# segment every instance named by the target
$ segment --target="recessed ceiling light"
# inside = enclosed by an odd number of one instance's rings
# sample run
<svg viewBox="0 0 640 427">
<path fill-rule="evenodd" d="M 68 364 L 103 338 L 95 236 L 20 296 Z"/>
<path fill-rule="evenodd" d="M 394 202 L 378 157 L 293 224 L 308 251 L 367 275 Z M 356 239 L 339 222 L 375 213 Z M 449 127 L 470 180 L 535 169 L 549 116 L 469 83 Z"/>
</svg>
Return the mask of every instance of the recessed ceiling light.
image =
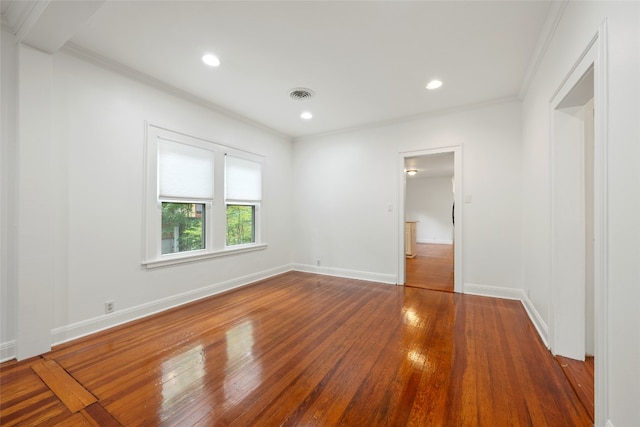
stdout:
<svg viewBox="0 0 640 427">
<path fill-rule="evenodd" d="M 432 80 L 426 85 L 426 89 L 432 90 L 441 87 L 443 83 L 439 80 Z"/>
<path fill-rule="evenodd" d="M 303 119 L 308 120 L 312 118 L 313 116 L 310 112 L 306 111 L 299 116 Z"/>
<path fill-rule="evenodd" d="M 202 60 L 205 64 L 210 66 L 212 67 L 216 67 L 220 65 L 220 61 L 218 57 L 212 54 L 207 54 L 203 55 Z"/>
<path fill-rule="evenodd" d="M 409 169 L 408 171 L 407 169 L 407 174 L 411 176 L 412 176 L 416 175 L 418 171 L 415 169 Z"/>
</svg>

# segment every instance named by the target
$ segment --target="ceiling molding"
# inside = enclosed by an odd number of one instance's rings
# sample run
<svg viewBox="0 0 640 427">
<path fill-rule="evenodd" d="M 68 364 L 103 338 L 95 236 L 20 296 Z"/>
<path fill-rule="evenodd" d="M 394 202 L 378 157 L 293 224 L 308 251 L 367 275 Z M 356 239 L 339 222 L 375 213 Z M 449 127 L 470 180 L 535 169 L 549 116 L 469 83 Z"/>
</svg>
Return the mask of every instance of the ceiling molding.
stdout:
<svg viewBox="0 0 640 427">
<path fill-rule="evenodd" d="M 331 131 L 301 136 L 293 138 L 293 142 L 300 142 L 305 140 L 312 139 L 334 135 L 362 131 L 377 128 L 391 126 L 402 123 L 416 121 L 428 118 L 479 109 L 501 104 L 515 102 L 520 102 L 520 98 L 515 95 L 497 98 L 469 104 L 422 113 L 385 120 L 352 127 L 349 127 Z"/>
<path fill-rule="evenodd" d="M 561 0 L 552 2 L 544 24 L 533 52 L 518 94 L 518 99 L 523 99 L 537 73 L 543 58 L 553 38 L 560 21 L 568 4 L 568 0 Z"/>
<path fill-rule="evenodd" d="M 34 24 L 47 6 L 49 2 L 48 0 L 42 1 L 33 1 L 3 0 L 1 9 L 2 17 L 1 22 L 3 30 L 7 31 L 15 35 L 20 42 Z"/>
<path fill-rule="evenodd" d="M 293 137 L 277 130 L 213 103 L 174 86 L 117 62 L 82 48 L 70 42 L 60 50 L 63 52 L 111 71 L 115 72 L 152 87 L 158 89 L 205 108 L 242 123 L 269 133 L 278 137 L 293 141 Z"/>
<path fill-rule="evenodd" d="M 106 0 L 79 1 L 73 2 L 66 1 L 38 0 L 36 8 L 30 13 L 25 25 L 22 25 L 17 35 L 20 42 L 50 54 L 57 52 L 76 32 L 84 26 L 87 22 L 103 5 Z"/>
</svg>

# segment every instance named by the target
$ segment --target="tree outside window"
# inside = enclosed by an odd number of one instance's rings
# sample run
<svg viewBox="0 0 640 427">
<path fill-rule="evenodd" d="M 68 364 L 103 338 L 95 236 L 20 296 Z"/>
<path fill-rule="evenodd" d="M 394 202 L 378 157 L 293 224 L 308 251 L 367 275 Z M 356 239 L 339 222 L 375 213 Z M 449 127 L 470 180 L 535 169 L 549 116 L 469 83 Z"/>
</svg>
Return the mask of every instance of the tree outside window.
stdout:
<svg viewBox="0 0 640 427">
<path fill-rule="evenodd" d="M 228 246 L 251 243 L 255 242 L 255 206 L 251 205 L 227 205 L 226 211 L 227 219 L 227 244 Z"/>
<path fill-rule="evenodd" d="M 162 202 L 162 254 L 199 250 L 205 248 L 204 239 L 204 226 L 205 204 Z"/>
</svg>

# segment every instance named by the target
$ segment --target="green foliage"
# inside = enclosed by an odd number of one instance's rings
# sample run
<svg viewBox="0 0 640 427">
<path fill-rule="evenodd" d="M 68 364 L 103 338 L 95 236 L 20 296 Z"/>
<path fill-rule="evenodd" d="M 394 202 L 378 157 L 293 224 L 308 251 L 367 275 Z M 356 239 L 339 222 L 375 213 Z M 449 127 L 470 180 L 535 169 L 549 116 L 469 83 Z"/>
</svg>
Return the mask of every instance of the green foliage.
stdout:
<svg viewBox="0 0 640 427">
<path fill-rule="evenodd" d="M 196 204 L 188 203 L 173 203 L 163 202 L 162 207 L 162 235 L 163 239 L 173 239 L 177 226 L 178 232 L 177 241 L 178 247 L 174 248 L 173 252 L 179 252 L 203 249 L 204 245 L 203 232 L 204 206 L 202 206 L 202 215 L 196 212 Z"/>
<path fill-rule="evenodd" d="M 255 241 L 254 228 L 254 206 L 236 205 L 227 205 L 227 245 L 233 245 L 251 243 Z"/>
</svg>

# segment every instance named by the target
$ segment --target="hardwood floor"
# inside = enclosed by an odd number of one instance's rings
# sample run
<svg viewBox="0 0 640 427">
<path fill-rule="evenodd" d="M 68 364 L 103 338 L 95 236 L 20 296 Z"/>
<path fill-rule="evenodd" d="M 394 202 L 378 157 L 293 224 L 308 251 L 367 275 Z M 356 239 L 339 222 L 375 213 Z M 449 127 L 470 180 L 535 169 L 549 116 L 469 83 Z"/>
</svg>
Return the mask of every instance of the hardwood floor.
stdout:
<svg viewBox="0 0 640 427">
<path fill-rule="evenodd" d="M 405 285 L 418 288 L 454 292 L 454 254 L 453 245 L 447 244 L 434 244 L 418 243 L 416 246 L 416 257 L 406 259 L 406 278 Z"/>
<path fill-rule="evenodd" d="M 581 402 L 589 414 L 591 419 L 594 420 L 595 411 L 594 398 L 594 368 L 595 362 L 593 356 L 587 356 L 584 362 L 560 356 L 555 356 L 558 362 Z"/>
<path fill-rule="evenodd" d="M 543 345 L 519 302 L 293 272 L 67 343 L 36 359 L 1 364 L 0 425 L 101 425 L 148 426 L 162 425 L 287 426 L 309 425 L 384 426 L 591 426 L 591 420 L 555 360 Z M 80 384 L 97 402 L 86 396 L 72 408 L 52 390 L 61 388 L 41 379 L 42 363 L 60 382 Z"/>
</svg>

